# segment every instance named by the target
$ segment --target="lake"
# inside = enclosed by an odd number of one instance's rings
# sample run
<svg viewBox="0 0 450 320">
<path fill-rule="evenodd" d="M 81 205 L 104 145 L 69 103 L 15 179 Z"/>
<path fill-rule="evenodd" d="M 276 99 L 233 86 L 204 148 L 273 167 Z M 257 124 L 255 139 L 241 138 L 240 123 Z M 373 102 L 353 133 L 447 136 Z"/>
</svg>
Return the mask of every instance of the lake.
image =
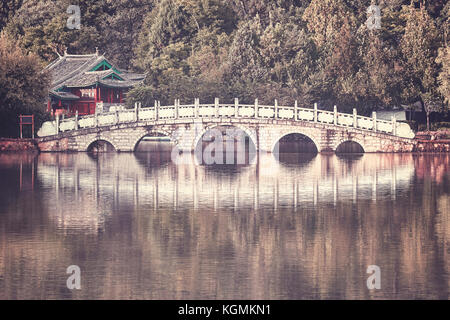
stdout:
<svg viewBox="0 0 450 320">
<path fill-rule="evenodd" d="M 176 164 L 172 162 L 170 152 L 164 148 L 143 147 L 136 153 L 0 154 L 0 299 L 449 299 L 450 277 L 450 155 L 380 154 L 349 155 L 305 154 L 283 154 L 278 161 L 271 154 L 261 155 L 243 165 L 198 165 L 194 160 Z M 66 285 L 67 266 L 78 265 L 81 271 L 81 290 L 69 290 Z M 381 288 L 369 290 L 367 268 L 372 265 L 380 266 Z M 182 155 L 189 160 L 194 155 Z"/>
</svg>

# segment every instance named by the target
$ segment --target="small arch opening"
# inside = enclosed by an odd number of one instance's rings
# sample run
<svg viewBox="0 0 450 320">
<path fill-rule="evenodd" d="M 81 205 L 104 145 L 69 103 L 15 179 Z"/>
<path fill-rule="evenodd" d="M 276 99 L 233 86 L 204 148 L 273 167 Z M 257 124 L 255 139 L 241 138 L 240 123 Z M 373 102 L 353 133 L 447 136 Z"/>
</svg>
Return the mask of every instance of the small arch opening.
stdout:
<svg viewBox="0 0 450 320">
<path fill-rule="evenodd" d="M 256 147 L 251 137 L 243 130 L 234 126 L 218 126 L 209 129 L 204 133 L 195 146 L 195 157 L 199 164 L 206 165 L 247 165 L 253 162 L 256 156 Z"/>
<path fill-rule="evenodd" d="M 349 140 L 342 143 L 338 146 L 336 150 L 336 154 L 360 154 L 364 153 L 364 150 L 362 146 L 358 142 L 352 141 Z"/>
<path fill-rule="evenodd" d="M 87 149 L 87 152 L 92 153 L 103 153 L 114 152 L 116 151 L 113 145 L 109 142 L 105 140 L 96 140 L 89 145 Z"/>
</svg>

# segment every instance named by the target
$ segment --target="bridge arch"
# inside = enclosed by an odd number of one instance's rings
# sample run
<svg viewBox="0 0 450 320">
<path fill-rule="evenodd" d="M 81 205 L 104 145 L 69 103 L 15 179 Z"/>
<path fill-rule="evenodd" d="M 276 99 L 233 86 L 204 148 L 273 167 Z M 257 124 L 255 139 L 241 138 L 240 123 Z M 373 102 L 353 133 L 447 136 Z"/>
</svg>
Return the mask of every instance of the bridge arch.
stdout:
<svg viewBox="0 0 450 320">
<path fill-rule="evenodd" d="M 225 123 L 227 124 L 214 124 L 206 127 L 199 132 L 196 136 L 193 142 L 192 146 L 192 150 L 195 150 L 199 142 L 202 138 L 204 134 L 208 132 L 210 130 L 215 128 L 220 127 L 228 126 L 237 128 L 245 132 L 250 138 L 256 149 L 257 150 L 258 150 L 258 146 L 256 132 L 247 127 L 246 127 L 239 124 L 230 123 L 232 124 Z"/>
<path fill-rule="evenodd" d="M 166 136 L 176 145 L 177 145 L 177 141 L 175 141 L 171 132 L 162 128 L 153 128 L 153 129 L 143 134 L 139 135 L 139 136 L 133 143 L 132 148 L 133 152 L 136 151 L 137 148 L 139 144 L 142 140 L 143 138 L 152 134 L 160 134 Z"/>
<path fill-rule="evenodd" d="M 320 152 L 320 144 L 317 142 L 319 141 L 314 135 L 307 133 L 302 130 L 297 129 L 293 129 L 293 130 L 284 131 L 280 134 L 272 141 L 272 145 L 271 146 L 270 151 L 273 152 L 277 144 L 278 143 L 279 143 L 281 139 L 289 135 L 294 134 L 298 134 L 304 136 L 309 139 L 313 142 L 317 150 L 317 152 Z"/>
<path fill-rule="evenodd" d="M 343 151 L 339 150 L 344 147 L 347 143 L 349 145 L 351 149 L 354 149 L 358 147 L 362 150 L 358 152 L 358 150 L 356 153 L 364 153 L 366 152 L 366 148 L 363 142 L 359 139 L 355 138 L 350 138 L 352 139 L 342 139 L 335 144 L 334 148 L 333 148 L 336 153 L 339 153 Z M 349 152 L 351 153 L 355 153 L 354 151 Z M 351 146 L 351 144 L 354 144 L 354 146 Z M 342 152 L 345 153 L 345 152 L 346 151 Z"/>
<path fill-rule="evenodd" d="M 113 147 L 115 151 L 118 151 L 118 149 L 116 145 L 109 139 L 104 137 L 96 137 L 96 138 L 89 140 L 86 144 L 84 150 L 85 152 L 89 152 L 91 148 L 92 145 L 97 142 L 101 142 L 103 141 L 108 143 Z"/>
</svg>

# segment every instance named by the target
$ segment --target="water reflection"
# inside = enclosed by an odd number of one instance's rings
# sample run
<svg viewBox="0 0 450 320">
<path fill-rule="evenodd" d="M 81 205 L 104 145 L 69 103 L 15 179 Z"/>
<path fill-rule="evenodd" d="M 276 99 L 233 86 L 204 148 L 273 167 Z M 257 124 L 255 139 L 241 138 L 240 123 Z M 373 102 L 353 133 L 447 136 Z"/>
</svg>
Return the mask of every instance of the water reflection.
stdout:
<svg viewBox="0 0 450 320">
<path fill-rule="evenodd" d="M 0 154 L 1 189 L 0 198 L 0 298 L 83 298 L 214 299 L 395 298 L 448 298 L 449 278 L 449 155 L 419 156 L 408 154 L 367 154 L 362 156 L 306 155 L 288 155 L 280 162 L 270 155 L 259 155 L 256 162 L 242 166 L 199 166 L 193 161 L 177 165 L 170 162 L 170 151 L 150 148 L 146 151 L 130 154 L 100 153 L 94 156 L 86 154 L 42 154 L 36 157 Z M 83 271 L 82 290 L 71 292 L 65 286 L 65 268 L 73 263 L 79 265 Z M 372 264 L 380 265 L 382 272 L 382 291 L 369 291 L 366 286 L 366 267 Z"/>
</svg>

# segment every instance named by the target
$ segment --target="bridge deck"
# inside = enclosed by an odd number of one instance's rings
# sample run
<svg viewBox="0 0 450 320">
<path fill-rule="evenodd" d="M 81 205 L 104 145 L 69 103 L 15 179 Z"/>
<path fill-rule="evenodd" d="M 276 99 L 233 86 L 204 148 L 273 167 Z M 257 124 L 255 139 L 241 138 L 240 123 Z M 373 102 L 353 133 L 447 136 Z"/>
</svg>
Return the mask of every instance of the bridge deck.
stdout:
<svg viewBox="0 0 450 320">
<path fill-rule="evenodd" d="M 206 120 L 227 123 L 234 121 L 250 123 L 265 123 L 269 120 L 281 121 L 308 122 L 334 126 L 352 128 L 367 131 L 376 132 L 409 139 L 413 138 L 414 134 L 407 124 L 397 122 L 394 117 L 392 121 L 378 120 L 375 111 L 372 117 L 359 116 L 354 108 L 353 114 L 340 113 L 335 106 L 334 111 L 319 110 L 316 103 L 313 108 L 299 108 L 296 102 L 294 106 L 279 106 L 275 100 L 275 106 L 259 105 L 257 100 L 251 105 L 240 104 L 237 98 L 234 104 L 220 104 L 217 98 L 214 104 L 200 104 L 197 98 L 194 104 L 186 105 L 181 105 L 178 100 L 172 106 L 161 106 L 157 103 L 152 108 L 141 108 L 140 104 L 136 104 L 134 109 L 129 109 L 107 113 L 101 113 L 89 116 L 75 117 L 60 120 L 59 118 L 52 122 L 46 122 L 38 133 L 40 137 L 56 136 L 52 139 L 58 139 L 58 135 L 67 132 L 73 132 L 91 128 L 106 128 L 117 125 L 135 123 L 156 124 L 181 123 Z"/>
</svg>

